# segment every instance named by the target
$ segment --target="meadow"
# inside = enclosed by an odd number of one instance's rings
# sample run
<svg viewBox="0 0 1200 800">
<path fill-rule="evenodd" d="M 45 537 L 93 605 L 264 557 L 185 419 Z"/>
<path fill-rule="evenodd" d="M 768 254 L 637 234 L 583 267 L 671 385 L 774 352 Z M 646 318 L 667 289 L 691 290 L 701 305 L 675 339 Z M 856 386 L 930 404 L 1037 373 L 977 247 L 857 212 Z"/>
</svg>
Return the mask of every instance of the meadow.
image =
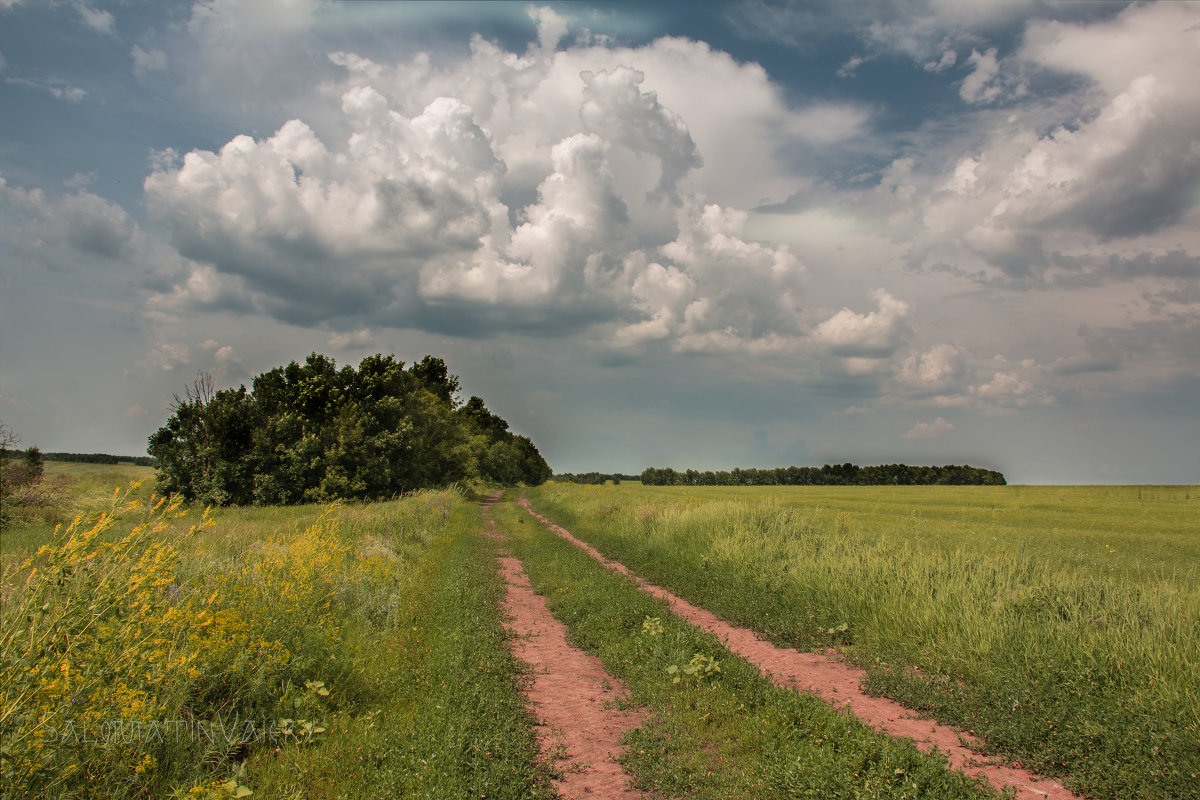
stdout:
<svg viewBox="0 0 1200 800">
<path fill-rule="evenodd" d="M 779 644 L 807 650 L 830 650 L 868 669 L 870 689 L 975 734 L 988 746 L 1091 797 L 1172 798 L 1194 796 L 1200 765 L 1200 505 L 1196 487 L 829 487 L 699 488 L 550 484 L 527 492 L 537 509 L 645 578 Z"/>
<path fill-rule="evenodd" d="M 203 511 L 154 497 L 146 485 L 96 496 L 96 484 L 127 476 L 118 468 L 49 464 L 81 477 L 72 485 L 66 524 L 55 530 L 39 517 L 4 531 L 0 647 L 0 795 L 13 798 L 126 797 L 463 797 L 476 790 L 500 799 L 550 796 L 548 769 L 539 762 L 533 726 L 519 691 L 521 665 L 510 656 L 496 606 L 503 587 L 494 573 L 492 543 L 479 536 L 479 508 L 463 490 L 421 491 L 393 501 L 368 504 Z"/>
<path fill-rule="evenodd" d="M 44 507 L 10 509 L 15 516 L 12 525 L 5 527 L 0 555 L 0 563 L 7 564 L 26 555 L 48 540 L 57 525 L 69 523 L 75 514 L 100 511 L 110 507 L 114 488 L 127 487 L 134 483 L 141 482 L 133 497 L 143 501 L 149 498 L 154 480 L 153 468 L 124 463 L 115 465 L 72 462 L 44 461 L 43 474 L 47 483 L 60 487 L 56 493 L 60 500 Z"/>
<path fill-rule="evenodd" d="M 0 797 L 436 797 L 551 798 L 553 766 L 539 755 L 534 722 L 521 693 L 525 669 L 509 652 L 498 606 L 503 591 L 475 493 L 461 488 L 421 491 L 387 502 L 191 510 L 153 495 L 149 482 L 114 492 L 112 487 L 150 476 L 147 467 L 47 463 L 47 474 L 71 479 L 62 505 L 33 512 L 3 531 L 0 638 Z M 648 487 L 627 483 L 615 487 L 554 484 L 523 490 L 539 510 L 650 580 L 782 645 L 834 653 L 867 668 L 870 689 L 977 735 L 987 747 L 1098 799 L 1195 797 L 1200 761 L 1200 520 L 1196 487 Z M 492 511 L 512 550 L 577 645 L 597 654 L 649 720 L 630 734 L 624 764 L 638 786 L 666 797 L 985 797 L 991 793 L 905 742 L 884 737 L 807 694 L 778 689 L 718 643 L 504 502 Z"/>
</svg>

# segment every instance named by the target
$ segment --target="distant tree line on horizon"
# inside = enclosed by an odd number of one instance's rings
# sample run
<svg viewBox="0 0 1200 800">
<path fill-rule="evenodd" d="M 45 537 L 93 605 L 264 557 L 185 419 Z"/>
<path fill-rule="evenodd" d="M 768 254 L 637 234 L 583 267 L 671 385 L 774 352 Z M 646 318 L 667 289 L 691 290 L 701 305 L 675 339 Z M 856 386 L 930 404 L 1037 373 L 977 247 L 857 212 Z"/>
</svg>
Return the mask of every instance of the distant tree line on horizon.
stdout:
<svg viewBox="0 0 1200 800">
<path fill-rule="evenodd" d="M 154 460 L 149 456 L 121 456 L 99 453 L 41 452 L 42 459 L 48 461 L 103 464 L 113 465 L 123 463 L 131 463 L 138 466 L 154 466 Z M 23 458 L 23 452 L 6 450 L 2 452 L 4 458 Z"/>
<path fill-rule="evenodd" d="M 562 483 L 571 483 L 587 485 L 602 485 L 608 482 L 618 484 L 622 481 L 635 481 L 640 479 L 638 475 L 626 475 L 619 473 L 610 474 L 597 472 L 589 472 L 587 473 L 565 473 L 552 475 L 551 480 Z"/>
<path fill-rule="evenodd" d="M 149 437 L 148 451 L 155 461 L 159 492 L 180 494 L 188 500 L 219 505 L 273 505 L 341 499 L 382 500 L 416 489 L 474 480 L 505 485 L 543 483 L 553 472 L 530 439 L 510 432 L 508 422 L 489 411 L 479 396 L 460 404 L 456 396 L 460 384 L 441 358 L 428 356 L 406 369 L 404 362 L 381 354 L 365 357 L 357 368 L 347 365 L 338 370 L 333 358 L 313 352 L 302 365 L 294 361 L 254 377 L 250 392 L 244 387 L 214 390 L 210 375 L 199 375 L 183 397 L 176 396 L 168 423 Z"/>
<path fill-rule="evenodd" d="M 851 463 L 839 465 L 825 465 L 819 468 L 790 466 L 785 468 L 750 469 L 734 469 L 730 471 L 699 471 L 691 469 L 677 471 L 671 468 L 648 468 L 641 473 L 640 480 L 644 486 L 760 486 L 783 485 L 787 486 L 826 485 L 1007 485 L 1002 472 L 963 465 L 929 466 L 913 466 L 898 464 L 860 467 Z"/>
</svg>

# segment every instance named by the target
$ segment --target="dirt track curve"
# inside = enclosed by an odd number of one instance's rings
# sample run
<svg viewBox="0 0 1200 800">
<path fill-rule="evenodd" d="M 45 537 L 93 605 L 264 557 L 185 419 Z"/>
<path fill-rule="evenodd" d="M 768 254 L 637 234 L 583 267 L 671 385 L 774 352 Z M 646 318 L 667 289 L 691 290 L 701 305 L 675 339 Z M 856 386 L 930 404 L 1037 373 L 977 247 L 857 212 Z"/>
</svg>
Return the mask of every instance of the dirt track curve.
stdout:
<svg viewBox="0 0 1200 800">
<path fill-rule="evenodd" d="M 908 738 L 924 751 L 941 750 L 953 768 L 968 775 L 982 778 L 999 791 L 1014 790 L 1018 800 L 1077 800 L 1077 796 L 1054 780 L 1038 776 L 1026 770 L 996 764 L 971 747 L 979 742 L 966 733 L 918 716 L 912 711 L 891 700 L 866 694 L 862 688 L 866 672 L 843 662 L 818 654 L 782 648 L 762 639 L 749 629 L 737 627 L 661 588 L 643 581 L 622 564 L 607 559 L 596 549 L 536 512 L 525 497 L 518 503 L 551 531 L 580 548 L 609 569 L 632 578 L 642 590 L 667 601 L 673 612 L 705 631 L 716 635 L 728 649 L 752 662 L 774 683 L 783 687 L 810 692 L 839 707 L 847 709 L 865 723 L 886 734 Z"/>
<path fill-rule="evenodd" d="M 605 672 L 599 660 L 567 642 L 567 627 L 550 615 L 544 598 L 534 592 L 519 560 L 503 552 L 498 559 L 499 570 L 507 588 L 502 608 L 509 618 L 505 626 L 516 635 L 511 641 L 513 655 L 530 666 L 532 679 L 526 693 L 541 726 L 537 736 L 544 756 L 555 762 L 563 777 L 554 781 L 555 788 L 565 800 L 596 798 L 607 800 L 632 800 L 645 796 L 631 787 L 617 759 L 622 750 L 622 735 L 642 722 L 640 713 L 612 709 L 613 704 L 625 698 L 622 683 Z M 482 534 L 502 541 L 505 537 L 497 531 L 490 510 L 498 495 L 481 504 L 487 529 Z"/>
</svg>

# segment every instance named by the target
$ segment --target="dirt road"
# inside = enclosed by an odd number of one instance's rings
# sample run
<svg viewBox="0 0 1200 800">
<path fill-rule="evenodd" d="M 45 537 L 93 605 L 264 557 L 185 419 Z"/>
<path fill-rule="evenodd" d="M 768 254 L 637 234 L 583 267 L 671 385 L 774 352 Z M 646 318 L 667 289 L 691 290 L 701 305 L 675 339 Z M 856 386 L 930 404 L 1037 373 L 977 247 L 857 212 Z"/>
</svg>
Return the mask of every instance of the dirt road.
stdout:
<svg viewBox="0 0 1200 800">
<path fill-rule="evenodd" d="M 551 531 L 585 551 L 610 570 L 629 576 L 645 591 L 668 602 L 673 612 L 700 628 L 717 636 L 728 649 L 756 665 L 770 680 L 783 687 L 810 692 L 852 713 L 865 723 L 887 734 L 912 739 L 922 751 L 939 750 L 946 755 L 952 767 L 968 775 L 982 778 L 999 791 L 1012 789 L 1020 800 L 1076 800 L 1076 795 L 1055 781 L 1021 769 L 998 764 L 973 748 L 979 743 L 969 734 L 918 716 L 915 712 L 885 698 L 871 696 L 862 690 L 866 672 L 829 656 L 779 647 L 761 638 L 750 629 L 737 627 L 661 588 L 642 581 L 623 565 L 605 558 L 600 552 L 535 511 L 527 499 L 521 498 L 518 503 Z"/>
<path fill-rule="evenodd" d="M 503 552 L 498 559 L 499 571 L 507 587 L 502 607 L 509 619 L 505 626 L 516 635 L 512 642 L 513 655 L 530 666 L 532 677 L 526 694 L 541 726 L 538 737 L 544 756 L 554 761 L 562 776 L 553 783 L 564 799 L 601 798 L 608 800 L 633 800 L 644 796 L 630 786 L 628 776 L 617 761 L 621 752 L 623 734 L 641 723 L 641 714 L 612 708 L 626 697 L 621 682 L 606 673 L 598 659 L 567 642 L 567 628 L 550 614 L 544 598 L 534 592 L 519 560 Z M 491 513 L 496 497 L 482 504 L 487 536 L 503 541 Z"/>
</svg>

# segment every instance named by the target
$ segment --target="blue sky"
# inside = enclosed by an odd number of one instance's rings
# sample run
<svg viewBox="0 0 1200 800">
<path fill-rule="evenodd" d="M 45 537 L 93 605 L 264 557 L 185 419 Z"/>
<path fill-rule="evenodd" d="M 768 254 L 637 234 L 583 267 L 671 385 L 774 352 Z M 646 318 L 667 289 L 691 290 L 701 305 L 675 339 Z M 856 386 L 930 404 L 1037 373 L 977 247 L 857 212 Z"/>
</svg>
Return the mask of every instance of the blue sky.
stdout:
<svg viewBox="0 0 1200 800">
<path fill-rule="evenodd" d="M 411 360 L 435 352 L 517 430 L 531 436 L 557 471 L 639 471 L 647 465 L 707 468 L 846 462 L 968 463 L 1003 470 L 1012 482 L 1200 482 L 1200 3 L 948 2 L 446 3 L 201 0 L 194 2 L 0 1 L 0 420 L 41 449 L 138 453 L 197 371 L 229 386 L 315 350 L 348 364 L 377 351 Z"/>
</svg>

